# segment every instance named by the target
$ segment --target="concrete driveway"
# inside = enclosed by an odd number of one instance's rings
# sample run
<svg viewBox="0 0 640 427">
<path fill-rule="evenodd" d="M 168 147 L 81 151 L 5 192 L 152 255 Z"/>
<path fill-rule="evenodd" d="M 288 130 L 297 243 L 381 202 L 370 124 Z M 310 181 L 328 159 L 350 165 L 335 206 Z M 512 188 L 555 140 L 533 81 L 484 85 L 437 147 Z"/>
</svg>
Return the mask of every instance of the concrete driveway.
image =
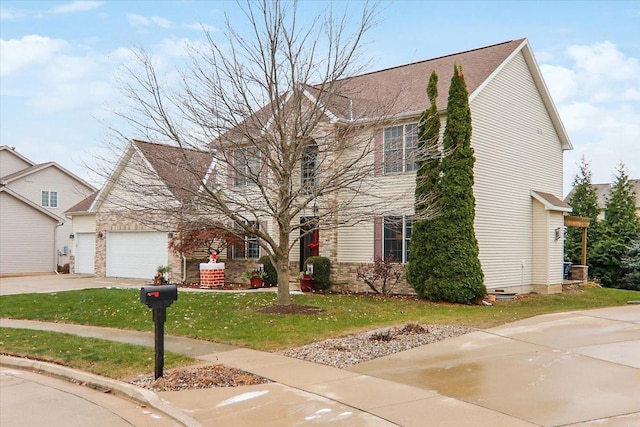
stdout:
<svg viewBox="0 0 640 427">
<path fill-rule="evenodd" d="M 428 390 L 542 426 L 592 425 L 640 427 L 640 306 L 632 306 L 546 315 L 470 334 L 403 352 L 347 368 L 351 371 Z M 413 410 L 409 403 L 405 409 L 409 413 Z"/>
<path fill-rule="evenodd" d="M 74 274 L 66 274 L 62 275 L 48 274 L 48 275 L 8 277 L 0 278 L 0 295 L 6 295 L 26 293 L 39 293 L 56 292 L 92 288 L 117 287 L 138 288 L 150 282 L 142 279 L 106 278 L 95 278 L 94 276 Z"/>
</svg>

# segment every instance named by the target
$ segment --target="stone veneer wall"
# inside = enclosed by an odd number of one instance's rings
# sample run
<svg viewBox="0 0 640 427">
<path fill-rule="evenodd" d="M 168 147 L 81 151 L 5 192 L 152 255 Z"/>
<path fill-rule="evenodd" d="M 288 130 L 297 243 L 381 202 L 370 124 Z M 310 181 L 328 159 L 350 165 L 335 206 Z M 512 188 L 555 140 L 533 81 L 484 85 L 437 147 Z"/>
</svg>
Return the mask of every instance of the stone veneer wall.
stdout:
<svg viewBox="0 0 640 427">
<path fill-rule="evenodd" d="M 331 273 L 332 286 L 329 290 L 338 291 L 365 292 L 374 292 L 361 280 L 357 280 L 357 268 L 365 264 L 362 263 L 340 263 L 336 265 L 332 264 Z M 398 284 L 389 291 L 390 294 L 403 295 L 416 295 L 414 289 L 407 283 L 405 273 L 406 265 L 397 263 L 394 267 L 402 271 L 402 275 Z"/>
</svg>

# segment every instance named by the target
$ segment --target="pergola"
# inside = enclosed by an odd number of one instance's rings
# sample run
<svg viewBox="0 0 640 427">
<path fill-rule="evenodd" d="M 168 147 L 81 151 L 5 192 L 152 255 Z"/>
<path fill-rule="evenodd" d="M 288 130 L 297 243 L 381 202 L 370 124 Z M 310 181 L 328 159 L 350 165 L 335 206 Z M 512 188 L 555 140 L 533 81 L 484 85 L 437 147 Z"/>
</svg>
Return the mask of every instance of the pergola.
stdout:
<svg viewBox="0 0 640 427">
<path fill-rule="evenodd" d="M 589 225 L 591 220 L 590 218 L 574 216 L 564 216 L 564 225 L 568 227 L 578 227 L 582 228 L 582 240 L 581 261 L 581 265 L 586 265 L 587 247 L 587 229 Z"/>
</svg>

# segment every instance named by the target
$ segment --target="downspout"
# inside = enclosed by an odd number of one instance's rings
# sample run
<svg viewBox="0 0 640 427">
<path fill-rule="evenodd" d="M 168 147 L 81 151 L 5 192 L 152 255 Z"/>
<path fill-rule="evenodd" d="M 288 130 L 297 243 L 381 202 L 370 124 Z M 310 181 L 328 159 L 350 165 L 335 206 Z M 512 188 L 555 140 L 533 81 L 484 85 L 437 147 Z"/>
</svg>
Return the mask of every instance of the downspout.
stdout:
<svg viewBox="0 0 640 427">
<path fill-rule="evenodd" d="M 182 283 L 185 284 L 186 284 L 186 280 L 187 274 L 186 267 L 187 259 L 184 253 L 181 253 L 181 255 L 183 262 L 183 272 Z"/>
</svg>

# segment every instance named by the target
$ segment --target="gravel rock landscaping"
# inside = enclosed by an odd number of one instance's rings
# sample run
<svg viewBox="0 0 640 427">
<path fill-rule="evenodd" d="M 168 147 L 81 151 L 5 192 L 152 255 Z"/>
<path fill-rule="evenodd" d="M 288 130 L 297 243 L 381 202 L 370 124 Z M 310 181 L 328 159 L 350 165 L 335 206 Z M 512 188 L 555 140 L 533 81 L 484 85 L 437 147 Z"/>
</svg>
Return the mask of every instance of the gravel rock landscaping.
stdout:
<svg viewBox="0 0 640 427">
<path fill-rule="evenodd" d="M 449 325 L 422 325 L 409 323 L 401 327 L 383 328 L 333 339 L 329 339 L 303 346 L 282 351 L 279 354 L 339 368 L 343 368 L 405 350 L 472 332 L 476 329 L 461 326 Z M 179 368 L 168 371 L 165 376 L 154 381 L 153 377 L 138 378 L 130 383 L 156 391 L 174 391 L 220 387 L 232 387 L 265 383 L 269 380 L 244 371 L 219 365 Z"/>
<path fill-rule="evenodd" d="M 340 368 L 346 367 L 416 347 L 459 336 L 474 331 L 475 329 L 461 326 L 449 325 L 428 325 L 408 324 L 403 327 L 384 328 L 334 339 L 330 339 L 279 352 L 283 355 Z"/>
</svg>

